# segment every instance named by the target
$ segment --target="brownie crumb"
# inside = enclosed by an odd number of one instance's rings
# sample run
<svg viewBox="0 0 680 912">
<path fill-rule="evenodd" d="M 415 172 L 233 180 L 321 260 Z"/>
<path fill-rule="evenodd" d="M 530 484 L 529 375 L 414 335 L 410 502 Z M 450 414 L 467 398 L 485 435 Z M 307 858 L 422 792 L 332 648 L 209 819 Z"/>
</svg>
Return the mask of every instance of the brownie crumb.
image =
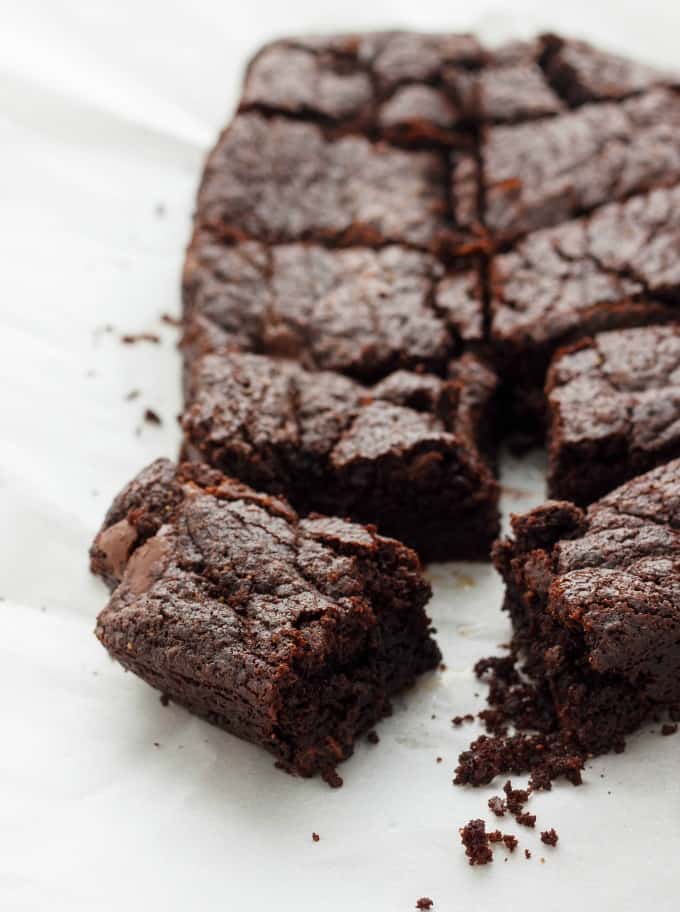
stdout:
<svg viewBox="0 0 680 912">
<path fill-rule="evenodd" d="M 343 779 L 334 768 L 323 770 L 322 773 L 322 778 L 330 787 L 335 788 L 343 787 Z"/>
<path fill-rule="evenodd" d="M 455 716 L 452 720 L 452 724 L 457 727 L 461 725 L 466 722 L 470 722 L 474 721 L 474 714 L 468 713 L 464 715 L 459 715 Z"/>
<path fill-rule="evenodd" d="M 493 854 L 488 844 L 488 836 L 486 832 L 484 820 L 480 819 L 472 819 L 464 827 L 460 829 L 461 841 L 465 848 L 465 852 L 469 860 L 469 864 L 473 866 L 480 865 L 485 865 L 493 861 Z"/>
<path fill-rule="evenodd" d="M 165 312 L 161 314 L 161 321 L 167 325 L 174 327 L 181 327 L 182 323 L 181 319 L 171 314 Z"/>
<path fill-rule="evenodd" d="M 532 857 L 531 852 L 529 849 L 525 849 L 524 852 L 525 857 L 528 861 Z"/>
<path fill-rule="evenodd" d="M 441 756 L 437 756 L 439 757 L 436 757 L 436 761 L 438 764 L 441 763 L 443 758 Z"/>
<path fill-rule="evenodd" d="M 498 796 L 494 796 L 488 799 L 488 807 L 497 817 L 501 817 L 505 816 L 507 806 L 504 800 Z"/>
<path fill-rule="evenodd" d="M 433 900 L 428 897 L 420 897 L 416 903 L 415 908 L 419 910 L 431 910 L 434 904 Z"/>
<path fill-rule="evenodd" d="M 367 740 L 370 744 L 375 745 L 379 744 L 380 739 L 376 731 L 373 730 L 368 732 L 367 736 Z"/>
<path fill-rule="evenodd" d="M 154 410 L 150 408 L 146 408 L 143 416 L 145 421 L 150 424 L 158 425 L 162 425 L 162 420 L 158 414 Z"/>
<path fill-rule="evenodd" d="M 534 828 L 536 820 L 536 815 L 525 812 L 514 815 L 517 823 L 530 828 Z"/>
<path fill-rule="evenodd" d="M 557 843 L 559 838 L 557 833 L 554 828 L 549 829 L 549 830 L 541 832 L 541 840 L 544 844 L 555 847 Z"/>
<path fill-rule="evenodd" d="M 664 736 L 668 736 L 672 735 L 676 733 L 678 729 L 678 723 L 663 723 L 661 730 L 661 734 Z"/>
<path fill-rule="evenodd" d="M 132 401 L 138 398 L 141 394 L 139 389 L 131 389 L 125 396 L 126 401 Z"/>
<path fill-rule="evenodd" d="M 503 835 L 501 831 L 497 829 L 488 833 L 488 841 L 491 843 L 497 843 L 503 841 Z"/>
<path fill-rule="evenodd" d="M 312 832 L 312 839 L 314 842 L 318 842 L 320 839 L 320 837 L 318 833 L 314 832 Z"/>
<path fill-rule="evenodd" d="M 156 333 L 146 332 L 140 332 L 142 333 L 130 334 L 124 334 L 121 338 L 121 342 L 124 344 L 135 344 L 138 342 L 149 342 L 155 344 L 159 344 L 161 341 L 160 337 Z"/>
<path fill-rule="evenodd" d="M 503 842 L 512 854 L 518 845 L 518 841 L 517 837 L 512 834 L 503 834 Z"/>
<path fill-rule="evenodd" d="M 160 702 L 164 707 L 168 706 L 170 702 L 170 698 L 168 694 L 162 693 L 160 696 Z"/>
</svg>

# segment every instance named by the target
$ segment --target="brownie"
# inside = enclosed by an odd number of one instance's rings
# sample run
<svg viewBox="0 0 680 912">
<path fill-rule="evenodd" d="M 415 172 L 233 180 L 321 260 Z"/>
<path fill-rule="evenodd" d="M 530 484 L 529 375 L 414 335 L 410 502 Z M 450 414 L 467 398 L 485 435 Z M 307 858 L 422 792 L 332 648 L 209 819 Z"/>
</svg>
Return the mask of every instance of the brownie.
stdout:
<svg viewBox="0 0 680 912">
<path fill-rule="evenodd" d="M 677 87 L 680 83 L 679 74 L 666 72 L 619 55 L 599 49 L 586 42 L 563 38 L 555 35 L 547 34 L 540 39 L 544 47 L 544 71 L 551 84 L 570 106 L 574 107 L 588 102 L 621 100 L 657 86 L 669 85 Z"/>
<path fill-rule="evenodd" d="M 491 340 L 503 375 L 513 388 L 515 422 L 528 429 L 540 427 L 543 407 L 543 383 L 549 360 L 558 347 L 597 332 L 676 319 L 680 285 L 677 253 L 680 248 L 680 185 L 643 194 L 622 203 L 611 203 L 591 215 L 531 234 L 508 253 L 494 258 L 491 281 Z"/>
<path fill-rule="evenodd" d="M 253 108 L 276 113 L 310 117 L 321 122 L 370 125 L 373 107 L 375 102 L 373 84 L 369 70 L 360 58 L 358 40 L 352 36 L 339 36 L 315 41 L 294 38 L 275 41 L 263 47 L 248 65 L 241 100 L 241 109 Z"/>
<path fill-rule="evenodd" d="M 370 388 L 334 372 L 308 372 L 294 361 L 221 350 L 198 359 L 191 368 L 186 409 L 182 421 L 185 436 L 184 453 L 193 460 L 206 462 L 262 490 L 286 496 L 300 512 L 321 511 L 376 524 L 383 534 L 393 535 L 418 550 L 423 560 L 485 559 L 498 529 L 498 487 L 491 470 L 489 433 L 496 382 L 493 372 L 470 354 L 451 366 L 452 379 L 404 371 L 396 372 Z"/>
<path fill-rule="evenodd" d="M 356 738 L 389 711 L 390 697 L 411 684 L 419 673 L 435 667 L 440 658 L 423 608 L 431 593 L 414 552 L 398 542 L 377 535 L 372 529 L 317 515 L 302 520 L 285 501 L 262 495 L 206 466 L 178 466 L 160 459 L 141 472 L 116 498 L 91 549 L 92 569 L 114 589 L 109 602 L 97 619 L 96 635 L 115 659 L 173 700 L 236 735 L 267 748 L 285 769 L 307 776 L 320 770 L 334 784 L 341 784 L 333 767 L 351 754 Z"/>
<path fill-rule="evenodd" d="M 669 89 L 659 88 L 617 103 L 589 104 L 555 117 L 516 125 L 496 125 L 486 130 L 482 142 L 484 215 L 485 225 L 499 244 L 534 230 L 553 225 L 589 211 L 600 205 L 660 186 L 666 186 L 680 181 L 680 95 Z"/>
<path fill-rule="evenodd" d="M 650 716 L 680 704 L 680 587 L 678 569 L 680 510 L 680 460 L 674 460 L 630 481 L 591 505 L 586 512 L 567 501 L 552 501 L 512 520 L 514 537 L 503 540 L 495 547 L 494 560 L 506 584 L 505 606 L 513 620 L 514 648 L 525 658 L 525 673 L 542 688 L 552 703 L 562 732 L 584 751 L 598 752 L 621 748 L 624 736 Z"/>
<path fill-rule="evenodd" d="M 378 134 L 393 143 L 406 146 L 465 145 L 465 135 L 463 131 L 464 112 L 459 104 L 445 91 L 440 88 L 424 84 L 406 84 L 396 89 L 393 95 L 379 106 L 376 116 L 376 125 Z M 468 136 L 468 145 L 471 146 L 471 140 Z"/>
<path fill-rule="evenodd" d="M 560 351 L 551 365 L 546 388 L 549 418 L 548 433 L 549 455 L 548 496 L 586 505 L 631 478 L 680 455 L 680 325 L 668 325 L 606 332 Z"/>
<path fill-rule="evenodd" d="M 512 42 L 498 48 L 484 66 L 476 70 L 466 70 L 459 68 L 444 68 L 443 79 L 458 102 L 464 118 L 471 122 L 494 123 L 518 123 L 561 113 L 567 108 L 566 104 L 554 90 L 542 69 L 541 63 L 544 52 L 543 44 L 539 39 L 528 42 Z"/>
<path fill-rule="evenodd" d="M 328 140 L 318 125 L 277 117 L 266 118 L 257 113 L 242 113 L 225 130 L 208 159 L 198 196 L 197 223 L 233 240 L 253 239 L 268 243 L 303 241 L 341 245 L 381 246 L 392 242 L 434 251 L 446 246 L 454 251 L 465 250 L 477 218 L 476 164 L 470 155 L 462 152 L 454 165 L 453 204 L 449 199 L 449 174 L 443 154 L 436 151 L 405 151 L 355 134 Z M 464 233 L 457 224 L 466 225 Z"/>
<path fill-rule="evenodd" d="M 187 357 L 231 344 L 249 351 L 295 358 L 308 368 L 338 371 L 371 382 L 398 368 L 419 369 L 441 372 L 452 354 L 459 352 L 465 344 L 475 346 L 483 340 L 484 307 L 479 268 L 448 272 L 431 254 L 392 245 L 377 250 L 361 247 L 334 251 L 315 244 L 284 244 L 268 248 L 254 241 L 226 244 L 208 232 L 197 231 L 189 249 L 184 267 L 183 286 L 185 327 L 184 348 Z"/>
</svg>

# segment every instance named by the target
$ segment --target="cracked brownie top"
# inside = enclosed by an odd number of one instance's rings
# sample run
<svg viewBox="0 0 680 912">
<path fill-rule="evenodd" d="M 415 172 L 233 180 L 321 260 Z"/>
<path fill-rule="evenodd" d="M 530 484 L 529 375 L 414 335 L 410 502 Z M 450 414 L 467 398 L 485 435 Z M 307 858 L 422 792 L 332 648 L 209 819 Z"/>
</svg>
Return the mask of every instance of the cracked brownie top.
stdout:
<svg viewBox="0 0 680 912">
<path fill-rule="evenodd" d="M 511 252 L 495 258 L 492 282 L 492 337 L 498 344 L 553 344 L 575 333 L 582 334 L 634 322 L 648 322 L 674 314 L 673 304 L 680 285 L 680 185 L 634 197 L 626 202 L 607 205 L 590 216 L 530 235 Z"/>
<path fill-rule="evenodd" d="M 680 145 L 677 140 L 680 124 L 680 96 L 675 91 L 659 88 L 616 104 L 590 104 L 558 117 L 514 126 L 496 126 L 489 129 L 482 143 L 483 175 L 486 226 L 500 241 L 561 222 L 608 202 L 680 180 Z"/>
<path fill-rule="evenodd" d="M 254 241 L 227 246 L 206 232 L 197 232 L 189 250 L 184 271 L 185 332 L 184 347 L 188 354 L 215 350 L 230 344 L 252 351 L 295 358 L 308 368 L 336 370 L 370 382 L 397 368 L 442 370 L 449 356 L 465 342 L 480 342 L 483 335 L 483 303 L 478 272 L 473 269 L 450 273 L 428 253 L 391 246 L 376 250 L 365 248 L 330 250 L 315 244 L 285 244 L 269 248 Z"/>
</svg>

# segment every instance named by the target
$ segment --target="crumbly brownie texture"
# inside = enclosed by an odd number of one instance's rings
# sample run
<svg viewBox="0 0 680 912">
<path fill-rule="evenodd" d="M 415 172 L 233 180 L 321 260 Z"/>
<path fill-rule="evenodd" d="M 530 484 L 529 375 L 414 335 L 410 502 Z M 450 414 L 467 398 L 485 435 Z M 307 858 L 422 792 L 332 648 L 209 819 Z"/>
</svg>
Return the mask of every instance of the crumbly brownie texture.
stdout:
<svg viewBox="0 0 680 912">
<path fill-rule="evenodd" d="M 548 440 L 549 444 L 548 492 L 550 497 L 586 505 L 631 478 L 680 455 L 680 326 L 649 327 L 603 333 L 560 352 L 551 365 L 546 388 L 549 412 Z"/>
<path fill-rule="evenodd" d="M 504 539 L 495 546 L 494 561 L 506 584 L 505 608 L 510 612 L 514 630 L 514 648 L 525 658 L 525 671 L 551 702 L 562 733 L 583 750 L 601 752 L 622 747 L 624 736 L 653 713 L 675 709 L 680 702 L 680 591 L 676 560 L 680 547 L 680 460 L 675 460 L 627 483 L 592 505 L 586 513 L 571 503 L 553 501 L 513 520 L 514 538 Z"/>
<path fill-rule="evenodd" d="M 247 351 L 294 358 L 309 369 L 335 370 L 371 383 L 398 368 L 421 369 L 442 373 L 450 356 L 466 346 L 478 346 L 483 340 L 484 307 L 480 276 L 476 268 L 451 273 L 429 254 L 392 245 L 378 250 L 362 247 L 336 251 L 314 244 L 286 244 L 269 247 L 253 241 L 227 245 L 208 232 L 198 230 L 189 249 L 184 269 L 183 284 L 185 328 L 183 349 L 187 358 L 231 345 Z"/>
<path fill-rule="evenodd" d="M 481 819 L 472 819 L 465 826 L 460 829 L 460 833 L 461 841 L 465 849 L 466 855 L 471 866 L 477 866 L 489 864 L 493 861 L 493 853 L 489 845 L 489 833 L 486 832 L 485 822 Z"/>
<path fill-rule="evenodd" d="M 677 302 L 680 291 L 680 270 L 677 265 L 680 246 L 680 186 L 656 190 L 600 209 L 592 215 L 531 234 L 512 251 L 494 259 L 491 280 L 491 342 L 502 373 L 513 393 L 513 421 L 529 430 L 542 422 L 544 376 L 550 360 L 558 346 L 604 330 L 677 320 Z"/>
<path fill-rule="evenodd" d="M 208 463 L 258 488 L 275 494 L 284 493 L 299 510 L 327 512 L 377 524 L 381 532 L 398 537 L 417 549 L 424 559 L 485 558 L 498 529 L 498 487 L 483 453 L 490 448 L 488 434 L 495 384 L 493 372 L 469 354 L 450 367 L 455 379 L 397 371 L 370 389 L 334 372 L 307 372 L 295 362 L 249 354 L 223 352 L 202 356 L 192 368 L 183 423 L 187 457 Z"/>
<path fill-rule="evenodd" d="M 307 776 L 319 771 L 338 784 L 334 766 L 352 753 L 355 739 L 389 711 L 389 697 L 411 684 L 418 674 L 437 665 L 440 658 L 423 608 L 431 593 L 415 554 L 400 543 L 376 535 L 371 529 L 320 516 L 300 519 L 285 501 L 261 495 L 205 466 L 179 466 L 158 459 L 117 496 L 91 550 L 92 569 L 114 589 L 109 604 L 98 617 L 96 632 L 103 645 L 121 664 L 177 702 L 236 735 L 268 748 L 285 768 Z"/>
<path fill-rule="evenodd" d="M 556 117 L 519 125 L 490 127 L 482 141 L 484 212 L 485 224 L 499 242 L 561 222 L 608 202 L 680 181 L 680 95 L 669 89 L 659 88 L 621 102 L 590 104 Z"/>
</svg>

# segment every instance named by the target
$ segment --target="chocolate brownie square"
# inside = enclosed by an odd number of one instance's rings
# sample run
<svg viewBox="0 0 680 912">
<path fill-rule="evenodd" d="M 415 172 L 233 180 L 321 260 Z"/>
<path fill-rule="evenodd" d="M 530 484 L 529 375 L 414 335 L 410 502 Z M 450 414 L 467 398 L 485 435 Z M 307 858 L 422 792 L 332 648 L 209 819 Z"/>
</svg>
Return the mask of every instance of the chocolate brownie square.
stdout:
<svg viewBox="0 0 680 912">
<path fill-rule="evenodd" d="M 360 38 L 348 35 L 310 40 L 292 38 L 275 41 L 263 47 L 251 61 L 246 73 L 240 106 L 242 110 L 254 109 L 293 116 L 306 116 L 323 123 L 334 124 L 341 123 L 367 127 L 371 125 L 375 96 L 370 70 L 360 58 Z"/>
<path fill-rule="evenodd" d="M 112 599 L 97 619 L 96 635 L 116 660 L 175 701 L 223 728 L 272 752 L 283 767 L 305 776 L 321 771 L 339 785 L 334 765 L 351 755 L 356 738 L 388 712 L 390 697 L 412 683 L 418 674 L 435 667 L 440 658 L 424 609 L 431 592 L 413 551 L 366 528 L 321 516 L 301 519 L 286 502 L 261 494 L 204 466 L 179 466 L 160 459 L 139 474 L 116 498 L 91 549 L 91 568 L 113 587 Z"/>
<path fill-rule="evenodd" d="M 458 100 L 464 116 L 470 122 L 503 123 L 516 123 L 561 113 L 566 109 L 566 105 L 550 84 L 540 65 L 545 48 L 540 40 L 528 42 L 512 42 L 498 48 L 483 67 L 476 70 L 464 70 L 460 68 L 443 68 L 443 80 L 453 95 Z"/>
<path fill-rule="evenodd" d="M 482 65 L 487 55 L 471 36 L 380 32 L 365 34 L 283 39 L 267 45 L 257 54 L 248 67 L 240 107 L 241 111 L 253 110 L 271 114 L 281 114 L 310 120 L 324 126 L 328 135 L 338 136 L 348 132 L 361 132 L 368 136 L 383 137 L 396 144 L 411 146 L 471 144 L 462 127 L 464 116 L 454 97 L 443 86 L 442 71 L 445 67 L 453 74 L 464 74 Z"/>
<path fill-rule="evenodd" d="M 316 244 L 285 244 L 268 248 L 255 241 L 227 244 L 207 232 L 197 231 L 186 256 L 183 280 L 184 316 L 185 321 L 184 350 L 189 360 L 196 354 L 232 345 L 247 351 L 292 357 L 309 369 L 336 370 L 370 383 L 401 367 L 441 372 L 452 354 L 460 351 L 464 345 L 479 346 L 483 338 L 484 305 L 479 270 L 447 271 L 431 254 L 392 245 L 377 250 L 361 247 L 333 251 Z"/>
<path fill-rule="evenodd" d="M 556 117 L 512 126 L 491 126 L 482 141 L 484 216 L 486 227 L 500 243 L 540 228 L 551 226 L 592 210 L 598 206 L 658 187 L 680 182 L 680 95 L 671 90 L 660 88 L 618 103 L 590 104 Z"/>
<path fill-rule="evenodd" d="M 549 496 L 586 505 L 631 478 L 680 455 L 680 325 L 638 328 L 603 333 L 558 352 L 550 368 L 547 381 L 549 462 L 548 485 Z"/>
<path fill-rule="evenodd" d="M 226 351 L 201 357 L 191 366 L 187 405 L 182 421 L 185 437 L 184 453 L 194 461 L 205 462 L 260 489 L 276 494 L 284 494 L 300 512 L 320 511 L 376 524 L 382 534 L 394 535 L 418 550 L 423 560 L 485 559 L 498 528 L 498 488 L 489 464 L 487 427 L 495 391 L 495 375 L 472 356 L 458 367 L 458 377 L 448 380 L 432 375 L 397 372 L 373 387 L 364 387 L 346 377 L 330 372 L 309 372 L 293 361 Z"/>
<path fill-rule="evenodd" d="M 527 429 L 540 427 L 544 401 L 542 389 L 549 360 L 559 345 L 576 341 L 595 332 L 677 319 L 680 294 L 680 214 L 680 186 L 658 190 L 603 207 L 590 216 L 529 235 L 510 252 L 493 259 L 491 283 L 491 341 L 505 377 L 514 390 L 513 418 Z"/>
<path fill-rule="evenodd" d="M 544 48 L 544 67 L 547 77 L 556 90 L 572 107 L 594 101 L 611 101 L 620 100 L 658 86 L 680 86 L 680 75 L 660 70 L 619 55 L 599 49 L 584 41 L 566 39 L 548 33 L 540 38 Z"/>
<path fill-rule="evenodd" d="M 467 224 L 474 223 L 477 203 L 474 162 L 461 153 L 455 187 L 454 206 L 450 207 L 447 188 L 448 172 L 443 155 L 435 151 L 405 151 L 355 135 L 328 140 L 317 125 L 278 117 L 266 118 L 254 112 L 238 115 L 221 137 L 208 159 L 198 196 L 197 222 L 233 240 L 255 239 L 266 243 L 309 241 L 342 245 L 361 244 L 374 247 L 396 242 L 419 248 L 436 250 L 446 244 L 455 250 L 465 249 L 469 235 L 460 233 L 448 211 L 451 207 Z"/>
<path fill-rule="evenodd" d="M 620 748 L 624 737 L 652 715 L 680 706 L 680 588 L 677 569 L 680 550 L 680 460 L 675 460 L 630 481 L 589 507 L 587 514 L 570 502 L 552 501 L 512 520 L 513 536 L 496 545 L 494 559 L 506 585 L 505 607 L 510 613 L 514 630 L 513 644 L 526 661 L 525 670 L 554 707 L 561 730 L 582 750 L 596 752 Z"/>
</svg>

